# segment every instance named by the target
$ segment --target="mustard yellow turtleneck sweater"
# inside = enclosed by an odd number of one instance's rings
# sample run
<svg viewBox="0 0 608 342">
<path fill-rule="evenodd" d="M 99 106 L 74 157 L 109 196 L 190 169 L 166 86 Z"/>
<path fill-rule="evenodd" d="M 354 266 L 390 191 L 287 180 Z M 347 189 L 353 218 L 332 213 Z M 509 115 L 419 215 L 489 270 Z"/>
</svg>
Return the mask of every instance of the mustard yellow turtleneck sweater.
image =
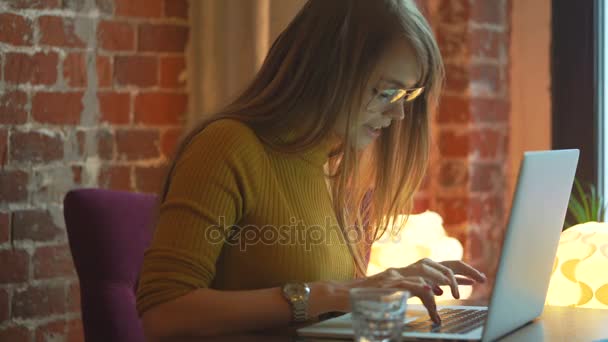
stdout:
<svg viewBox="0 0 608 342">
<path fill-rule="evenodd" d="M 211 123 L 193 139 L 177 162 L 167 197 L 160 207 L 152 243 L 145 253 L 137 294 L 137 309 L 140 314 L 158 304 L 172 300 L 198 288 L 211 288 L 225 290 L 243 290 L 276 287 L 288 282 L 309 282 L 323 280 L 345 280 L 354 278 L 355 266 L 337 222 L 323 174 L 323 165 L 327 160 L 327 144 L 298 155 L 277 152 L 264 145 L 250 128 L 237 120 L 221 119 Z"/>
</svg>

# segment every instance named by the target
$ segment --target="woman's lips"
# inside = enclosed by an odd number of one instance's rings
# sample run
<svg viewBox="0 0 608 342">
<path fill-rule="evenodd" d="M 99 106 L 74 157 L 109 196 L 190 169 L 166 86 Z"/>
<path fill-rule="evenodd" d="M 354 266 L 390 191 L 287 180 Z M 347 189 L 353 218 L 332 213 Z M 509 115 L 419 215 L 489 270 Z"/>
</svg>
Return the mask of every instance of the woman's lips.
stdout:
<svg viewBox="0 0 608 342">
<path fill-rule="evenodd" d="M 369 136 L 373 138 L 377 138 L 381 133 L 381 129 L 375 129 L 372 127 L 368 125 L 364 125 Z"/>
</svg>

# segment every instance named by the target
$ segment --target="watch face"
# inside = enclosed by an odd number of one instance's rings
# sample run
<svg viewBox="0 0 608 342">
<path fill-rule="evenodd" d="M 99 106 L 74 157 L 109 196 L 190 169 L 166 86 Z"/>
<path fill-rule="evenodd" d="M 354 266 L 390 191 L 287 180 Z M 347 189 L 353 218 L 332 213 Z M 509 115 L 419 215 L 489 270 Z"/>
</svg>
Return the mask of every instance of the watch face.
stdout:
<svg viewBox="0 0 608 342">
<path fill-rule="evenodd" d="M 309 287 L 304 284 L 300 283 L 290 283 L 285 285 L 283 289 L 286 294 L 290 299 L 295 300 L 302 300 L 308 298 L 310 291 Z"/>
</svg>

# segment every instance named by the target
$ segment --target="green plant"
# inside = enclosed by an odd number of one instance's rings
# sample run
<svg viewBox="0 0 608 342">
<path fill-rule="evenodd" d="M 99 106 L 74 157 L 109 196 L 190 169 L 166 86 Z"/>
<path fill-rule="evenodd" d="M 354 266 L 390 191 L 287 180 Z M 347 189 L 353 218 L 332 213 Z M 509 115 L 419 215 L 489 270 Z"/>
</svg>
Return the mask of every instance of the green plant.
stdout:
<svg viewBox="0 0 608 342">
<path fill-rule="evenodd" d="M 564 226 L 564 230 L 574 225 L 581 223 L 593 221 L 601 222 L 605 221 L 608 205 L 604 205 L 604 199 L 593 184 L 588 184 L 588 189 L 587 193 L 579 180 L 575 178 L 575 188 L 569 202 L 568 207 L 569 217 Z M 569 219 L 575 220 L 571 224 Z"/>
</svg>

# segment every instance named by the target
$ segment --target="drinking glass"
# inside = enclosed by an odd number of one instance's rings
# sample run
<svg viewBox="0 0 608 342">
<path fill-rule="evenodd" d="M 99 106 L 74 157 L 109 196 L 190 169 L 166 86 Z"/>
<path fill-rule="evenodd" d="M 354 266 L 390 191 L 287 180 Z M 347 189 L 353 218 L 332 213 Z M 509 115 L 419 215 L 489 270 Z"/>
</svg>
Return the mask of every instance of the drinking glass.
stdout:
<svg viewBox="0 0 608 342">
<path fill-rule="evenodd" d="M 404 325 L 407 303 L 410 293 L 406 290 L 383 288 L 354 288 L 350 290 L 350 298 L 352 310 L 352 318 L 355 340 L 359 342 L 388 342 L 401 341 L 401 337 Z"/>
</svg>

